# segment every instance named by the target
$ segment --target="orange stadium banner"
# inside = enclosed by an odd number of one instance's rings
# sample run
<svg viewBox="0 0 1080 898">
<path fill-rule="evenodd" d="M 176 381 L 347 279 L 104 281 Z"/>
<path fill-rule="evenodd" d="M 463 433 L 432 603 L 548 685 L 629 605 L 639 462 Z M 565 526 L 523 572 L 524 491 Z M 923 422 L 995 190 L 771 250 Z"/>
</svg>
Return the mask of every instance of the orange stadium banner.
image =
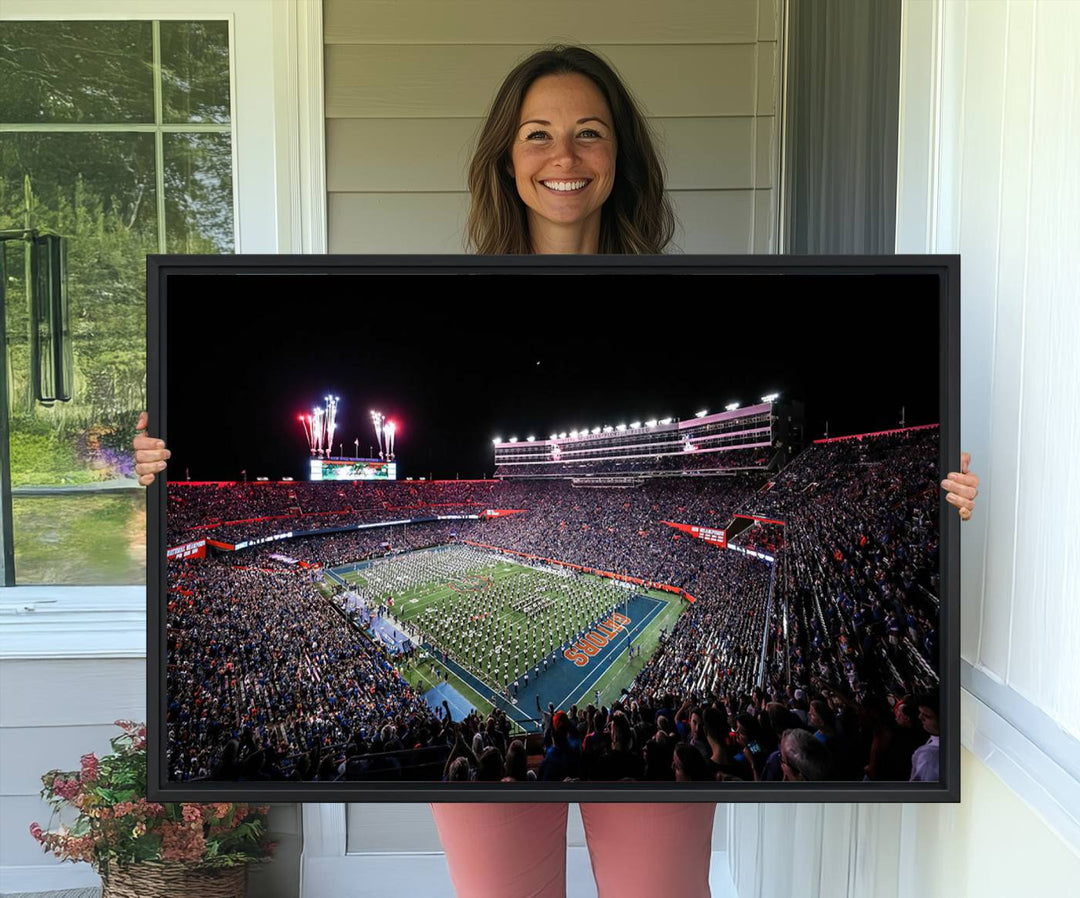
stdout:
<svg viewBox="0 0 1080 898">
<path fill-rule="evenodd" d="M 666 521 L 660 521 L 664 524 L 686 534 L 721 548 L 727 548 L 726 530 L 693 525 Z"/>
</svg>

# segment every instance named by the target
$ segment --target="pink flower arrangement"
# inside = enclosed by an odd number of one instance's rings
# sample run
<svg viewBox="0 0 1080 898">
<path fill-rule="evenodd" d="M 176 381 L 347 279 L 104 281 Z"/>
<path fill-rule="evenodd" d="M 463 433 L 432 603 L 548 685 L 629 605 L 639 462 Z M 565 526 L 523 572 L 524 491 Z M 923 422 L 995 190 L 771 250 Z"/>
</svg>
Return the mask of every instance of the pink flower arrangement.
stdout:
<svg viewBox="0 0 1080 898">
<path fill-rule="evenodd" d="M 82 782 L 91 782 L 97 779 L 99 767 L 99 762 L 93 752 L 82 756 L 81 761 L 81 769 L 80 778 Z"/>
<path fill-rule="evenodd" d="M 110 741 L 114 752 L 101 758 L 91 753 L 81 756 L 79 772 L 50 771 L 42 776 L 42 796 L 52 807 L 54 816 L 66 807 L 79 812 L 73 824 L 46 831 L 37 822 L 30 824 L 30 835 L 48 852 L 63 860 L 86 861 L 104 873 L 112 863 L 122 867 L 141 862 L 178 862 L 202 868 L 222 867 L 268 860 L 275 846 L 268 840 L 267 806 L 254 808 L 232 802 L 163 804 L 146 800 L 146 726 L 126 720 L 115 722 L 124 732 Z"/>
</svg>

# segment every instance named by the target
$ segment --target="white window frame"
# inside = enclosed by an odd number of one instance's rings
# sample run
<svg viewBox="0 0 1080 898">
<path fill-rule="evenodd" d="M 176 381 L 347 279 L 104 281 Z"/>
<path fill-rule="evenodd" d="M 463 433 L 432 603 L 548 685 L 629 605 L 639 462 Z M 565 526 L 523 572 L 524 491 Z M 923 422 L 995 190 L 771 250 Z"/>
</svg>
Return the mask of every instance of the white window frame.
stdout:
<svg viewBox="0 0 1080 898">
<path fill-rule="evenodd" d="M 234 190 L 236 253 L 326 253 L 326 213 L 321 0 L 51 0 L 5 0 L 0 7 L 0 21 L 125 20 L 225 20 L 229 22 Z M 19 585 L 0 589 L 0 658 L 145 657 L 146 586 L 109 586 Z M 87 640 L 87 627 L 97 635 Z"/>
</svg>

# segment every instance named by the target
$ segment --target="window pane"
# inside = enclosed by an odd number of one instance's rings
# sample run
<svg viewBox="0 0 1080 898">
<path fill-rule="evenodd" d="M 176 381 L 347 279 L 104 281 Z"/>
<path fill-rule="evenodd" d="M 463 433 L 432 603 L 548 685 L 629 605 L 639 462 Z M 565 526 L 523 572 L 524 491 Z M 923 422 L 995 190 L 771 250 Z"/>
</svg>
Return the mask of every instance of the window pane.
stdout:
<svg viewBox="0 0 1080 898">
<path fill-rule="evenodd" d="M 5 22 L 0 37 L 0 120 L 26 126 L 18 132 L 0 133 L 0 229 L 35 229 L 67 238 L 67 289 L 74 374 L 72 400 L 47 406 L 35 400 L 30 368 L 30 320 L 23 241 L 3 242 L 6 294 L 0 318 L 7 345 L 3 360 L 8 373 L 16 578 L 19 583 L 121 584 L 145 581 L 145 491 L 135 486 L 131 444 L 137 413 L 145 407 L 145 256 L 160 251 L 160 221 L 166 221 L 170 252 L 230 252 L 234 246 L 231 134 L 173 134 L 119 132 L 35 132 L 37 125 L 54 123 L 154 125 L 153 23 L 141 22 Z M 162 89 L 165 114 L 173 122 L 228 124 L 230 95 L 227 22 L 162 22 Z M 165 151 L 164 171 L 156 169 L 156 140 Z M 166 182 L 165 196 L 156 188 L 160 177 Z"/>
<path fill-rule="evenodd" d="M 130 435 L 133 418 L 145 401 L 145 255 L 158 249 L 153 134 L 13 134 L 0 134 L 0 230 L 29 226 L 67 237 L 68 293 L 75 373 L 73 401 L 46 408 L 35 401 L 30 377 L 28 304 L 26 298 L 23 242 L 6 242 L 7 280 L 6 324 L 12 428 L 12 484 L 66 484 L 119 478 L 126 475 L 101 454 L 104 448 L 119 448 L 118 432 Z M 19 439 L 36 439 L 34 454 L 19 451 Z"/>
<path fill-rule="evenodd" d="M 166 247 L 168 253 L 228 253 L 233 251 L 234 239 L 232 193 L 232 167 L 231 136 L 227 134 L 164 134 L 166 235 Z"/>
<path fill-rule="evenodd" d="M 151 22 L 19 22 L 5 21 L 0 31 L 0 121 L 11 123 L 121 123 L 154 121 Z"/>
<path fill-rule="evenodd" d="M 163 121 L 167 123 L 228 123 L 230 119 L 230 97 L 228 23 L 224 21 L 194 22 L 169 22 L 160 25 L 162 77 Z"/>
<path fill-rule="evenodd" d="M 153 134 L 82 133 L 0 134 L 0 229 L 24 227 L 28 215 L 31 226 L 67 237 L 68 289 L 74 365 L 73 400 L 47 407 L 35 401 L 30 377 L 29 328 L 23 242 L 5 242 L 6 274 L 5 322 L 9 384 L 12 483 L 14 487 L 13 526 L 18 583 L 138 583 L 145 575 L 145 552 L 133 550 L 133 541 L 144 542 L 138 517 L 146 501 L 136 489 L 133 496 L 67 495 L 60 497 L 19 497 L 19 487 L 90 484 L 134 478 L 130 444 L 137 413 L 145 404 L 145 255 L 158 249 Z"/>
<path fill-rule="evenodd" d="M 19 498 L 17 494 L 13 500 L 16 572 L 19 584 L 123 585 L 145 583 L 146 533 L 145 489 L 135 488 L 123 493 Z"/>
</svg>

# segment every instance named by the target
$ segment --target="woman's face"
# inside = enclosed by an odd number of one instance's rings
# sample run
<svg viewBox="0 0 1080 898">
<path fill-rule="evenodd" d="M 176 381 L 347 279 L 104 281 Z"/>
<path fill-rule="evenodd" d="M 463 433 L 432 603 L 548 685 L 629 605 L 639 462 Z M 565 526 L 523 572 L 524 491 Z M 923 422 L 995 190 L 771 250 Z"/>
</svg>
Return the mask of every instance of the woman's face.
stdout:
<svg viewBox="0 0 1080 898">
<path fill-rule="evenodd" d="M 577 73 L 542 76 L 527 91 L 519 113 L 519 124 L 511 149 L 511 163 L 518 193 L 528 210 L 530 233 L 535 241 L 538 229 L 564 230 L 584 227 L 595 228 L 598 235 L 602 206 L 610 195 L 615 177 L 616 144 L 613 118 L 602 93 L 589 78 Z"/>
</svg>

